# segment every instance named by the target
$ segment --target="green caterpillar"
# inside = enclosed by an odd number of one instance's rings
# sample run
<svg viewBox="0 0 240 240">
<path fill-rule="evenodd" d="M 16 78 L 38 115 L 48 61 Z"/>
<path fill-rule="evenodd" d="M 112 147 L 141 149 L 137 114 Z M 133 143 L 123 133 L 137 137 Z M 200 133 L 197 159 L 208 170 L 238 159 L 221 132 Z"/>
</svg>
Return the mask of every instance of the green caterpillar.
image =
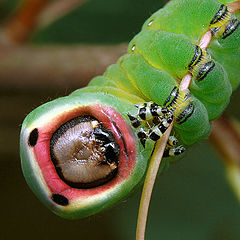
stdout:
<svg viewBox="0 0 240 240">
<path fill-rule="evenodd" d="M 234 14 L 224 5 L 234 1 L 196 0 L 172 0 L 166 6 L 155 13 L 145 22 L 141 31 L 129 44 L 128 53 L 121 57 L 116 64 L 109 66 L 104 74 L 93 79 L 87 87 L 77 90 L 68 96 L 60 98 L 40 106 L 29 114 L 24 121 L 22 127 L 20 141 L 22 168 L 27 182 L 33 191 L 47 207 L 60 216 L 67 218 L 82 218 L 96 213 L 112 205 L 127 195 L 142 181 L 156 141 L 162 136 L 170 124 L 174 121 L 173 134 L 169 139 L 164 155 L 166 159 L 166 164 L 174 160 L 174 156 L 182 153 L 186 147 L 208 137 L 211 129 L 210 122 L 220 116 L 228 104 L 233 90 L 239 85 L 240 49 L 240 38 L 239 13 Z M 207 48 L 200 46 L 201 38 L 208 32 L 212 38 Z M 181 80 L 186 76 L 191 76 L 192 80 L 188 90 L 181 87 Z"/>
</svg>

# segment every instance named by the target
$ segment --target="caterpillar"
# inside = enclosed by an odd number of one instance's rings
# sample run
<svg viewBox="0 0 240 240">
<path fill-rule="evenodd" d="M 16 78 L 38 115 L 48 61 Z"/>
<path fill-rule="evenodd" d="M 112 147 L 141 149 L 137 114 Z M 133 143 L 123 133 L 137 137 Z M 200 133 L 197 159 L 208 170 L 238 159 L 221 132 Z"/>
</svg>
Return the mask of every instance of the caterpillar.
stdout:
<svg viewBox="0 0 240 240">
<path fill-rule="evenodd" d="M 239 13 L 234 13 L 225 5 L 234 1 L 218 0 L 172 0 L 161 9 L 152 15 L 144 24 L 141 31 L 135 36 L 129 44 L 127 53 L 120 58 L 116 64 L 109 66 L 104 74 L 93 79 L 87 87 L 76 90 L 68 96 L 60 98 L 44 104 L 31 112 L 23 121 L 20 137 L 20 150 L 22 167 L 25 178 L 31 189 L 46 206 L 56 214 L 65 218 L 75 219 L 92 215 L 105 209 L 125 197 L 142 182 L 156 141 L 162 136 L 170 124 L 174 121 L 174 126 L 166 147 L 164 155 L 170 163 L 189 146 L 208 137 L 211 130 L 210 121 L 220 116 L 228 104 L 232 93 L 239 86 L 240 48 L 240 40 Z M 189 89 L 181 89 L 181 80 L 186 76 L 191 76 L 191 81 Z M 202 38 L 208 32 L 212 38 L 207 47 L 202 47 L 201 42 Z"/>
</svg>

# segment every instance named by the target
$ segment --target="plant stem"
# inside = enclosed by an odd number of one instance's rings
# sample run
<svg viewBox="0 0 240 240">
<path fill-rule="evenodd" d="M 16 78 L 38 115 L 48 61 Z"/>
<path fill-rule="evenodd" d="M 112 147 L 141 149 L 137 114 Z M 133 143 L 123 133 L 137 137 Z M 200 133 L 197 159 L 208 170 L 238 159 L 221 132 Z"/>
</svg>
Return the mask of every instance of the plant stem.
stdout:
<svg viewBox="0 0 240 240">
<path fill-rule="evenodd" d="M 230 11 L 232 13 L 239 11 L 240 11 L 240 1 L 236 1 L 234 2 L 233 2 L 227 5 L 228 11 Z"/>
<path fill-rule="evenodd" d="M 126 47 L 125 43 L 120 45 L 106 46 L 77 45 L 73 46 L 26 46 L 13 48 L 9 47 L 9 48 L 4 47 L 0 48 L 0 89 L 20 89 L 24 90 L 29 89 L 50 89 L 48 88 L 56 89 L 77 88 L 86 86 L 90 79 L 103 73 L 107 67 L 118 59 L 126 51 Z"/>
<path fill-rule="evenodd" d="M 44 10 L 39 16 L 37 20 L 37 28 L 43 28 L 60 18 L 67 14 L 71 11 L 78 7 L 84 3 L 88 1 L 86 0 L 67 0 L 69 1 L 63 0 L 58 0 L 56 1 L 52 1 Z"/>
<path fill-rule="evenodd" d="M 165 148 L 167 142 L 173 126 L 173 123 L 172 123 L 162 137 L 157 142 L 155 146 L 155 149 L 151 158 L 147 172 L 143 188 L 140 204 L 138 216 L 136 235 L 136 240 L 144 240 L 145 235 L 145 231 L 146 225 L 149 206 L 152 192 L 155 181 L 158 171 L 162 158 Z"/>
<path fill-rule="evenodd" d="M 40 13 L 46 6 L 51 0 L 27 0 L 22 3 L 22 4 L 17 12 L 13 16 L 11 20 L 6 23 L 3 27 L 3 31 L 1 33 L 1 39 L 6 39 L 5 43 L 11 44 L 19 44 L 24 42 L 29 36 L 32 32 L 34 29 L 36 21 L 37 18 Z"/>
</svg>

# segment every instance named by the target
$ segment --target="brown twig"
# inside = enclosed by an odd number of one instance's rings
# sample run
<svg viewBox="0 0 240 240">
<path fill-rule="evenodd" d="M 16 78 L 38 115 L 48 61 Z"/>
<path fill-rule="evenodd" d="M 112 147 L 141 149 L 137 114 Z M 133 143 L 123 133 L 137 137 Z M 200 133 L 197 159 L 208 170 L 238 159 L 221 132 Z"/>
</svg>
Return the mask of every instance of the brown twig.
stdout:
<svg viewBox="0 0 240 240">
<path fill-rule="evenodd" d="M 44 8 L 51 0 L 25 0 L 24 2 L 17 12 L 13 15 L 12 19 L 5 24 L 2 29 L 1 36 L 2 34 L 1 39 L 5 39 L 5 44 L 6 42 L 6 38 L 11 44 L 18 43 L 22 43 L 27 38 L 32 31 L 35 25 L 37 17 L 39 14 Z"/>
<path fill-rule="evenodd" d="M 209 139 L 210 139 L 211 142 L 216 148 L 221 155 L 224 161 L 227 165 L 230 164 L 238 165 L 240 168 L 240 135 L 239 131 L 240 127 L 237 130 L 236 121 L 232 118 L 231 118 L 225 114 L 218 119 L 213 122 L 212 125 L 212 131 Z"/>
<path fill-rule="evenodd" d="M 91 78 L 95 76 L 103 73 L 107 66 L 117 61 L 117 60 L 122 54 L 126 52 L 126 45 L 122 44 L 123 45 L 111 46 L 90 46 L 86 45 L 64 46 L 50 46 L 38 47 L 28 46 L 12 49 L 5 49 L 0 52 L 0 89 L 9 88 L 17 88 L 21 89 L 30 88 L 78 88 L 86 85 Z"/>
<path fill-rule="evenodd" d="M 225 165 L 226 173 L 228 180 L 240 202 L 240 123 L 236 120 L 230 117 L 225 114 L 221 117 L 212 123 L 212 132 L 209 139 L 211 143 L 215 148 L 217 152 L 219 152 L 222 159 Z"/>
<path fill-rule="evenodd" d="M 37 22 L 37 26 L 38 28 L 42 28 L 59 18 L 65 15 L 69 12 L 73 10 L 74 8 L 78 7 L 82 4 L 88 1 L 86 0 L 67 0 L 69 1 L 63 0 L 55 0 L 47 6 L 44 10 L 39 16 Z"/>
<path fill-rule="evenodd" d="M 239 11 L 240 11 L 240 1 L 236 1 L 227 5 L 228 11 L 232 13 Z"/>
<path fill-rule="evenodd" d="M 146 225 L 151 196 L 154 185 L 158 171 L 167 142 L 173 126 L 173 122 L 164 134 L 161 138 L 161 139 L 157 141 L 154 152 L 151 158 L 145 180 L 142 192 L 138 216 L 136 235 L 136 240 L 144 240 Z"/>
</svg>

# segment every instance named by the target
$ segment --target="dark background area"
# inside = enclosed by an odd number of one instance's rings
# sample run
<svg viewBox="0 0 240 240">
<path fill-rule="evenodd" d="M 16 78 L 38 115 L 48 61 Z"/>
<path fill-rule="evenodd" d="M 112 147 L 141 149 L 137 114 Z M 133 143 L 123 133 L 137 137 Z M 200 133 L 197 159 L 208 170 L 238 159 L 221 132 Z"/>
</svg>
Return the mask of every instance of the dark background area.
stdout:
<svg viewBox="0 0 240 240">
<path fill-rule="evenodd" d="M 116 206 L 95 216 L 80 220 L 69 221 L 56 216 L 43 206 L 30 190 L 25 182 L 21 170 L 19 154 L 19 135 L 21 123 L 26 115 L 33 109 L 43 103 L 55 98 L 68 94 L 75 89 L 68 88 L 52 89 L 47 87 L 40 89 L 34 88 L 28 89 L 8 88 L 0 86 L 0 164 L 0 184 L 2 192 L 0 197 L 1 215 L 0 239 L 6 240 L 15 239 L 54 239 L 80 239 L 131 240 L 135 238 L 135 233 L 138 208 L 140 197 L 140 189 L 127 199 L 122 201 Z M 183 240 L 240 240 L 240 206 L 225 177 L 225 170 L 221 159 L 207 141 L 195 145 L 189 149 L 182 160 L 171 166 L 169 170 L 158 178 L 155 185 L 150 208 L 147 230 L 146 239 Z M 52 45 L 87 43 L 96 44 L 103 44 L 128 42 L 140 29 L 142 24 L 148 16 L 162 6 L 162 2 L 158 0 L 93 0 L 88 2 L 44 29 L 33 34 L 31 42 L 34 45 Z M 239 103 L 239 88 L 235 93 L 227 111 L 239 119 L 240 118 Z M 7 16 L 17 1 L 5 0 L 0 3 L 0 14 Z M 0 84 L 5 80 L 0 79 Z"/>
</svg>

